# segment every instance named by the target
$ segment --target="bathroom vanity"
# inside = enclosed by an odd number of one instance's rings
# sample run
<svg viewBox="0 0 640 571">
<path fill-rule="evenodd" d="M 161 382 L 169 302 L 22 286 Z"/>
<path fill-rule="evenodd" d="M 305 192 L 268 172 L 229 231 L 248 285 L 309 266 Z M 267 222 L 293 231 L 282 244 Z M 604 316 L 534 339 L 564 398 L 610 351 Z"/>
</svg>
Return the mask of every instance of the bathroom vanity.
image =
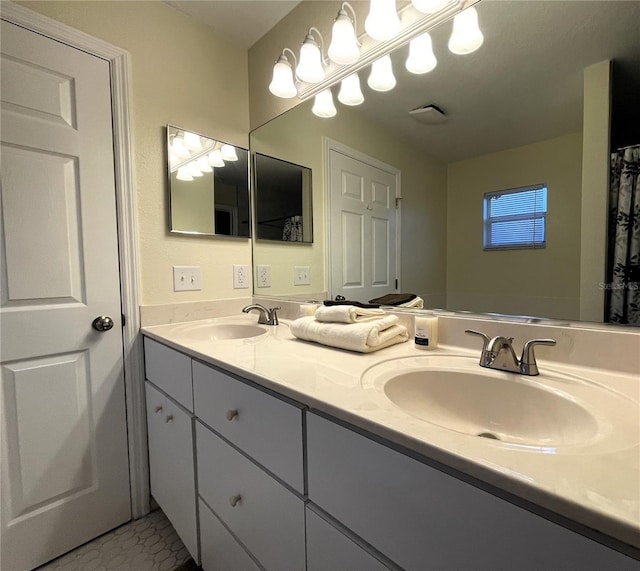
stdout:
<svg viewBox="0 0 640 571">
<path fill-rule="evenodd" d="M 640 537 L 638 473 L 638 434 L 628 434 L 630 424 L 612 425 L 599 417 L 597 431 L 580 444 L 580 433 L 568 431 L 557 445 L 525 444 L 477 437 L 428 422 L 385 398 L 379 389 L 381 374 L 429 359 L 477 359 L 478 353 L 456 343 L 466 324 L 464 319 L 441 319 L 441 348 L 426 356 L 407 343 L 364 356 L 295 340 L 285 324 L 257 327 L 254 315 L 144 328 L 151 491 L 197 562 L 207 571 L 219 569 L 321 570 L 434 569 L 640 569 Z M 620 371 L 589 370 L 607 381 L 608 390 L 630 406 L 622 411 L 628 423 L 638 422 L 638 376 L 632 362 Z M 558 383 L 582 383 L 572 360 L 581 358 L 570 333 L 555 331 L 560 351 L 571 346 Z M 544 359 L 551 351 L 541 352 L 540 371 L 557 365 Z M 482 324 L 490 331 L 505 324 Z"/>
</svg>

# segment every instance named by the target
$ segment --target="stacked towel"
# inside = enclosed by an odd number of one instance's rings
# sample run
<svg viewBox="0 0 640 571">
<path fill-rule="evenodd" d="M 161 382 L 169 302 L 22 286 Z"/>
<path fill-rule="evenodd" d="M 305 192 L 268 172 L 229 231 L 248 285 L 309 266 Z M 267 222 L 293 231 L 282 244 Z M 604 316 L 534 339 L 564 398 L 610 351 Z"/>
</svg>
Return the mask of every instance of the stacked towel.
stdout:
<svg viewBox="0 0 640 571">
<path fill-rule="evenodd" d="M 319 321 L 313 316 L 299 318 L 290 324 L 291 333 L 301 339 L 343 349 L 365 353 L 372 352 L 399 343 L 407 341 L 408 335 L 406 327 L 398 324 L 398 316 L 388 315 L 380 318 L 364 322 L 346 323 L 332 323 Z"/>
<path fill-rule="evenodd" d="M 358 307 L 350 305 L 334 305 L 330 306 L 323 306 L 317 309 L 315 313 L 315 319 L 322 322 L 349 323 L 363 322 L 381 318 L 384 314 L 383 309 L 373 309 Z"/>
</svg>

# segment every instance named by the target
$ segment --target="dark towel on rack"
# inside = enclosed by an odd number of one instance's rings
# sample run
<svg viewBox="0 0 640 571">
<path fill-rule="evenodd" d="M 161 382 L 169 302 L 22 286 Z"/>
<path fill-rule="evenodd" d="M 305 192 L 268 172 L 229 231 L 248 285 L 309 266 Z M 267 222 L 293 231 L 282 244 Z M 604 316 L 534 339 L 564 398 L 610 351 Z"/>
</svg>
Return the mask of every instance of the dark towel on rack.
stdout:
<svg viewBox="0 0 640 571">
<path fill-rule="evenodd" d="M 369 300 L 370 304 L 386 305 L 391 306 L 397 306 L 414 300 L 417 296 L 416 294 L 408 293 L 400 293 L 396 294 L 387 294 L 380 297 Z"/>
<path fill-rule="evenodd" d="M 327 306 L 350 305 L 362 308 L 379 308 L 381 304 L 369 303 L 365 303 L 343 299 L 341 300 L 324 300 L 323 305 Z"/>
</svg>

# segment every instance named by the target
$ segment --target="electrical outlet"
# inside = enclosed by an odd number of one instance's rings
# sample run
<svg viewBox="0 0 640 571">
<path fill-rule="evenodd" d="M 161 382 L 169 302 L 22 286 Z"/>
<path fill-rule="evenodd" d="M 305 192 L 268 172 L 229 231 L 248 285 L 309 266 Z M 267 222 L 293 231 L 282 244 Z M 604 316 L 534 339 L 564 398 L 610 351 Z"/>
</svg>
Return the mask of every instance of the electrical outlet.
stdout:
<svg viewBox="0 0 640 571">
<path fill-rule="evenodd" d="M 249 289 L 249 266 L 242 264 L 234 264 L 233 269 L 233 285 L 234 289 Z"/>
<path fill-rule="evenodd" d="M 201 270 L 199 266 L 173 266 L 174 291 L 186 291 L 201 290 Z"/>
<path fill-rule="evenodd" d="M 271 287 L 271 265 L 256 265 L 256 284 L 258 288 L 264 288 Z"/>
<path fill-rule="evenodd" d="M 310 266 L 294 266 L 294 285 L 310 285 Z"/>
</svg>

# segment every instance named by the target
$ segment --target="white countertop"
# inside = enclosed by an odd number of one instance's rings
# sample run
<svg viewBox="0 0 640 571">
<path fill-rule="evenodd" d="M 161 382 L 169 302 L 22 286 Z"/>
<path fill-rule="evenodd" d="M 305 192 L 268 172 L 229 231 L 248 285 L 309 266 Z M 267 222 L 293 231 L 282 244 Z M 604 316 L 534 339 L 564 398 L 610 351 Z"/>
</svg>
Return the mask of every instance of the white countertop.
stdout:
<svg viewBox="0 0 640 571">
<path fill-rule="evenodd" d="M 194 322 L 143 327 L 144 334 L 198 359 L 237 374 L 267 388 L 468 475 L 630 545 L 640 549 L 640 407 L 637 417 L 630 419 L 639 433 L 630 437 L 631 445 L 604 447 L 569 447 L 562 450 L 548 447 L 544 450 L 510 445 L 497 441 L 458 433 L 413 417 L 391 403 L 377 397 L 374 391 L 363 386 L 362 377 L 368 368 L 392 359 L 429 355 L 452 354 L 479 357 L 479 349 L 471 352 L 460 347 L 444 346 L 429 352 L 417 349 L 411 341 L 369 354 L 352 353 L 298 340 L 290 334 L 287 321 L 276 327 L 264 326 L 265 334 L 253 338 L 216 341 L 201 341 L 190 339 L 187 332 L 197 323 L 256 323 L 256 315 L 245 315 Z M 593 368 L 590 377 L 638 403 L 639 376 Z M 587 369 L 564 365 L 561 371 L 584 376 Z M 538 359 L 540 368 L 555 365 Z"/>
</svg>

